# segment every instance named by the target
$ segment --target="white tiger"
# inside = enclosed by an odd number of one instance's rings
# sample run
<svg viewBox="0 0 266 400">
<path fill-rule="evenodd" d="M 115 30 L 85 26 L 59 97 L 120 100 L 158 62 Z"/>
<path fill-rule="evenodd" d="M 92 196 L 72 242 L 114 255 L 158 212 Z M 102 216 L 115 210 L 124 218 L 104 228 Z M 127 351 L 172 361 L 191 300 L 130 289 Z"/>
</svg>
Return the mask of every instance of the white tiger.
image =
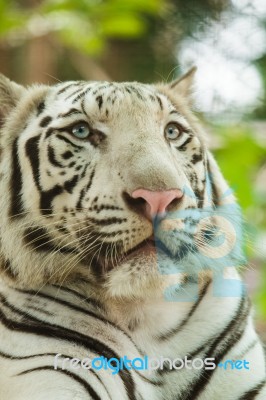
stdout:
<svg viewBox="0 0 266 400">
<path fill-rule="evenodd" d="M 21 87 L 1 75 L 0 82 L 1 150 L 0 173 L 1 296 L 0 353 L 0 400 L 85 400 L 89 399 L 116 400 L 237 400 L 266 399 L 264 350 L 254 330 L 248 299 L 236 268 L 245 262 L 241 253 L 240 213 L 234 198 L 207 148 L 205 135 L 189 109 L 188 94 L 194 70 L 170 84 L 151 85 L 134 82 L 93 82 L 73 81 L 50 86 Z"/>
</svg>

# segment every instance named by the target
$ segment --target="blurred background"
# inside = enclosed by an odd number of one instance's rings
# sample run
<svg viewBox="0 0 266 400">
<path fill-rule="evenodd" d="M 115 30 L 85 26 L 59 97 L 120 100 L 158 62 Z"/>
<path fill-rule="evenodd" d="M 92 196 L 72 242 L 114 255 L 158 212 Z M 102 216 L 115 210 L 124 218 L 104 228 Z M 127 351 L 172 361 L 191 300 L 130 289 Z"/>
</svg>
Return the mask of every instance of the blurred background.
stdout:
<svg viewBox="0 0 266 400">
<path fill-rule="evenodd" d="M 194 107 L 210 136 L 210 143 L 225 176 L 234 190 L 243 209 L 245 224 L 246 252 L 250 262 L 244 272 L 250 294 L 256 306 L 257 328 L 266 341 L 266 100 L 266 0 L 75 0 L 0 0 L 0 71 L 12 79 L 23 84 L 38 82 L 52 84 L 62 80 L 84 79 L 89 80 L 138 80 L 143 82 L 170 81 L 193 65 L 198 67 L 195 83 Z"/>
</svg>

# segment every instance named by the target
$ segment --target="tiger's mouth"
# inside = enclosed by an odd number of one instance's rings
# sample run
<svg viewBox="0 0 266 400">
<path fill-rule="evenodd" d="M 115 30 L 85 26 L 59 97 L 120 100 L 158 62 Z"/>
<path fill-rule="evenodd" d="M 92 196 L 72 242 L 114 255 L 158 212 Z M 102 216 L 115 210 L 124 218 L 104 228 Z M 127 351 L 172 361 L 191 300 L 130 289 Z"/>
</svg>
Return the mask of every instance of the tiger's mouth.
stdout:
<svg viewBox="0 0 266 400">
<path fill-rule="evenodd" d="M 156 251 L 156 241 L 153 235 L 146 239 L 145 239 L 137 245 L 132 248 L 123 254 L 122 256 L 124 259 L 128 259 L 132 258 L 137 255 L 142 254 L 148 254 L 152 253 Z"/>
<path fill-rule="evenodd" d="M 116 257 L 111 260 L 107 258 L 102 258 L 100 261 L 105 271 L 110 270 L 114 268 L 119 268 L 120 265 L 130 262 L 135 259 L 143 259 L 147 258 L 152 259 L 156 259 L 158 253 L 162 254 L 163 253 L 169 257 L 172 257 L 172 255 L 165 245 L 159 239 L 152 235 L 141 242 L 127 251 L 121 253 Z"/>
<path fill-rule="evenodd" d="M 112 270 L 120 267 L 121 265 L 126 264 L 134 263 L 134 260 L 152 261 L 156 261 L 159 255 L 160 256 L 171 258 L 173 257 L 173 255 L 163 242 L 153 233 L 152 235 L 143 240 L 139 243 L 126 251 L 124 251 L 122 241 L 116 249 L 112 243 L 106 243 L 95 238 L 93 238 L 97 244 L 97 246 L 101 251 L 91 251 L 90 244 L 83 239 L 81 243 L 84 254 L 82 260 L 85 264 L 89 265 L 97 276 L 103 276 Z"/>
</svg>

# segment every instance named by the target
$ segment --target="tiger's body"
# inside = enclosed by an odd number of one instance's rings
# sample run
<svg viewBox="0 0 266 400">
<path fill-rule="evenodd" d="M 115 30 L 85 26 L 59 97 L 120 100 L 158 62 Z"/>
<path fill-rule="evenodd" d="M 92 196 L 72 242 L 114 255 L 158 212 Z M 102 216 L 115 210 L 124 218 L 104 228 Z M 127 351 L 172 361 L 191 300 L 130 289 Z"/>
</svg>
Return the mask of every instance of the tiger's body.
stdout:
<svg viewBox="0 0 266 400">
<path fill-rule="evenodd" d="M 244 262 L 239 247 L 239 212 L 234 198 L 206 146 L 204 135 L 188 108 L 186 93 L 190 75 L 169 85 L 145 85 L 137 83 L 69 82 L 50 87 L 40 86 L 25 89 L 1 77 L 0 82 L 1 143 L 0 216 L 1 251 L 0 400 L 74 399 L 131 400 L 237 400 L 266 399 L 265 364 L 262 346 L 254 329 L 248 299 L 235 268 Z M 81 368 L 81 361 L 86 358 L 120 359 L 126 356 L 130 360 L 156 357 L 165 359 L 160 369 L 123 369 L 116 374 L 109 368 L 99 370 Z M 186 358 L 215 359 L 216 368 L 169 368 L 172 359 L 186 360 Z M 245 360 L 249 363 L 247 368 L 224 368 L 218 365 L 226 360 Z M 217 245 L 217 228 L 225 232 L 226 240 Z M 228 290 L 228 281 L 233 282 L 235 290 Z"/>
</svg>

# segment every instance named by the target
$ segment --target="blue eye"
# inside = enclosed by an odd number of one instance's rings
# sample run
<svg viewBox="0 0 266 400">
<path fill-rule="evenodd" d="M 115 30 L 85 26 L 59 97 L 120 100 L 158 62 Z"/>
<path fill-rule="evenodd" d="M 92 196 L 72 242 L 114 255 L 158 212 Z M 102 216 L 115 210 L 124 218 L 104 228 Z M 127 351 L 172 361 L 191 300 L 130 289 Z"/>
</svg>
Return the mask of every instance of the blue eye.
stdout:
<svg viewBox="0 0 266 400">
<path fill-rule="evenodd" d="M 175 123 L 170 123 L 166 126 L 165 131 L 165 137 L 170 140 L 174 140 L 178 138 L 182 131 L 182 130 L 179 125 L 178 125 Z"/>
<path fill-rule="evenodd" d="M 80 123 L 79 123 L 74 126 L 73 126 L 72 130 L 72 134 L 76 137 L 80 139 L 84 139 L 88 137 L 90 134 L 91 133 L 90 130 L 89 126 L 84 122 Z"/>
</svg>

